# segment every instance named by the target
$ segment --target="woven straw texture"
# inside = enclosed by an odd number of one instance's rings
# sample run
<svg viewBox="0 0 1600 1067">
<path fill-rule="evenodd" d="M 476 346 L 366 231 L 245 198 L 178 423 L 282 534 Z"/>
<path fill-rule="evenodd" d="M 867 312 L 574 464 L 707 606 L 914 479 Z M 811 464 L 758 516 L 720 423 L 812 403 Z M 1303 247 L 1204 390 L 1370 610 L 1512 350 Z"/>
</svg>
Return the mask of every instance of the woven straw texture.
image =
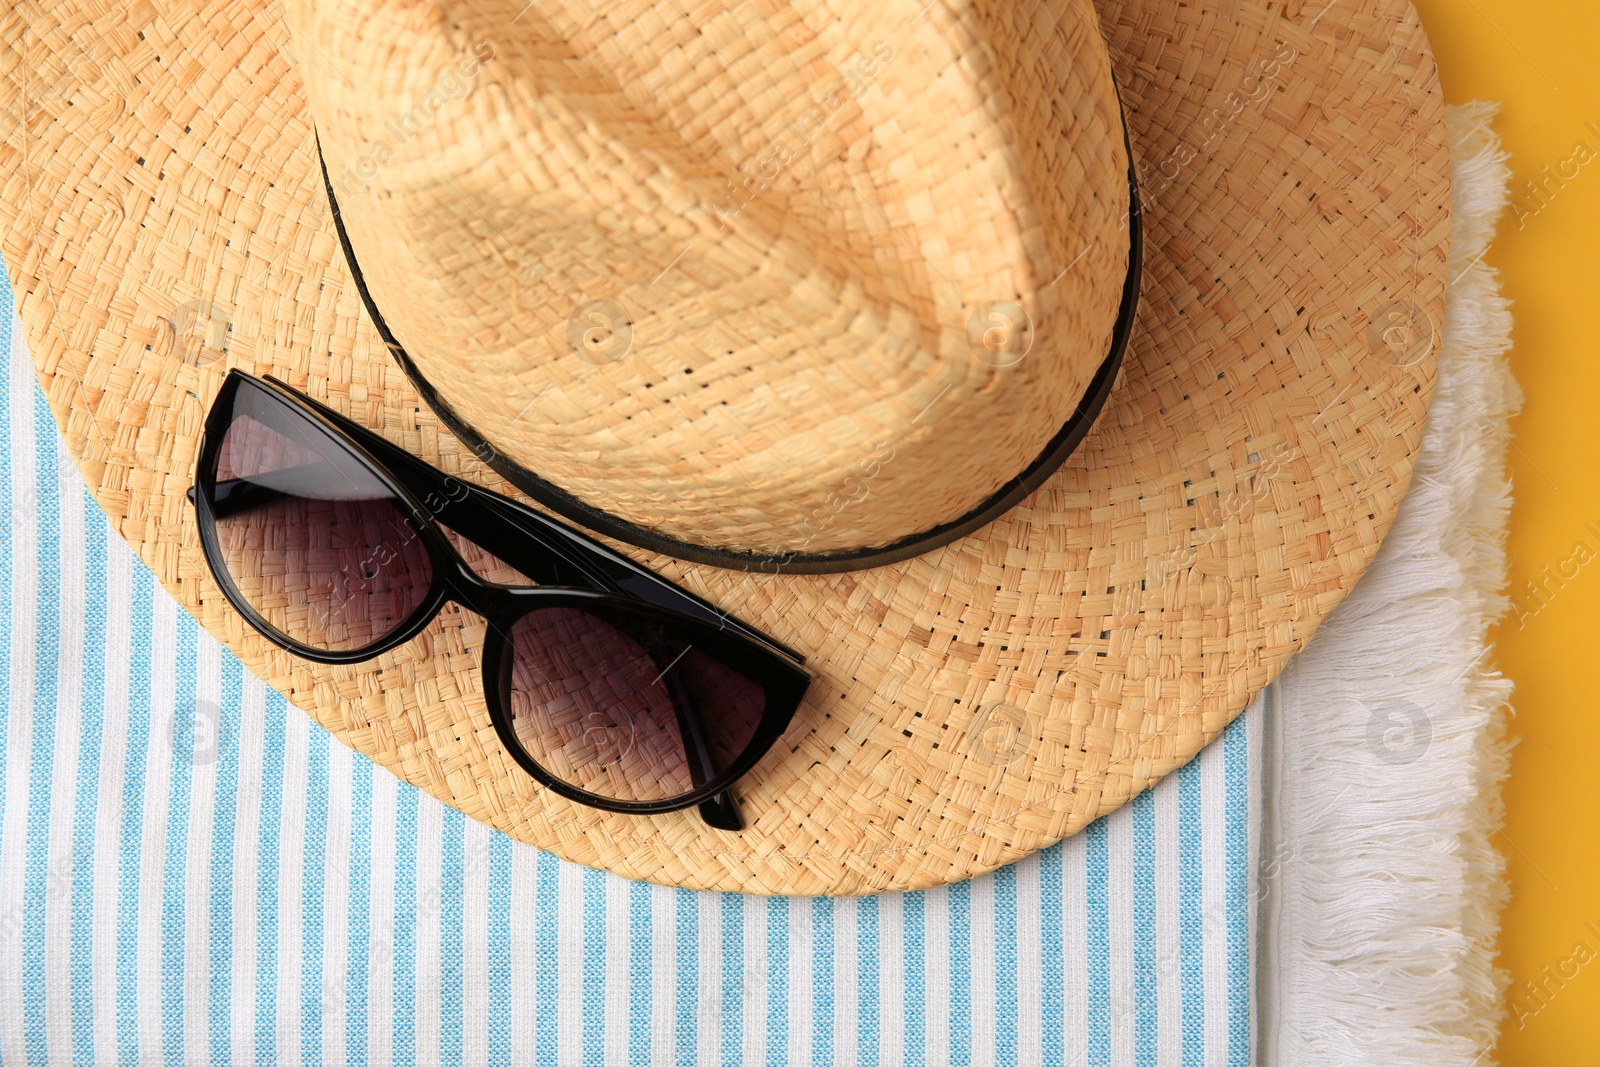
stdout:
<svg viewBox="0 0 1600 1067">
<path fill-rule="evenodd" d="M 363 0 L 297 0 L 287 5 L 311 112 L 364 277 L 391 328 L 440 396 L 501 454 L 590 505 L 663 536 L 741 553 L 826 553 L 876 547 L 960 518 L 1027 467 L 1069 418 L 1108 349 L 1128 263 L 1128 165 L 1106 49 L 1091 11 L 1066 1 L 977 0 L 953 15 L 922 0 L 777 4 L 753 18 L 750 4 L 697 3 L 691 23 L 676 0 L 534 5 L 516 0 L 438 8 L 416 3 L 373 9 Z M 433 119 L 395 107 L 461 82 Z M 829 497 L 849 496 L 866 475 L 873 503 L 832 519 Z"/>
<path fill-rule="evenodd" d="M 788 734 L 738 791 L 752 826 L 737 836 L 707 829 L 692 813 L 645 818 L 606 815 L 542 793 L 501 752 L 480 697 L 481 619 L 449 609 L 420 637 L 360 668 L 318 667 L 275 651 L 243 624 L 209 578 L 186 499 L 203 416 L 228 366 L 277 375 L 372 426 L 428 461 L 493 487 L 501 482 L 439 428 L 377 339 L 341 260 L 321 190 L 309 113 L 290 51 L 318 47 L 290 33 L 277 7 L 225 1 L 204 9 L 104 2 L 21 4 L 1 17 L 0 85 L 11 122 L 1 149 L 3 246 L 46 395 L 97 500 L 167 588 L 255 671 L 349 744 L 468 814 L 574 861 L 668 884 L 767 893 L 861 893 L 935 885 L 990 870 L 1082 828 L 1190 759 L 1271 679 L 1365 570 L 1408 483 L 1432 384 L 1446 273 L 1448 162 L 1436 72 L 1414 10 L 1391 0 L 1283 5 L 1234 0 L 1199 5 L 1097 4 L 1141 174 L 1148 251 L 1139 324 L 1116 391 L 1084 445 L 1045 486 L 1003 519 L 949 546 L 893 566 L 832 576 L 752 575 L 633 553 L 673 579 L 805 653 L 818 677 Z M 942 4 L 895 30 L 899 56 L 964 21 Z"/>
</svg>

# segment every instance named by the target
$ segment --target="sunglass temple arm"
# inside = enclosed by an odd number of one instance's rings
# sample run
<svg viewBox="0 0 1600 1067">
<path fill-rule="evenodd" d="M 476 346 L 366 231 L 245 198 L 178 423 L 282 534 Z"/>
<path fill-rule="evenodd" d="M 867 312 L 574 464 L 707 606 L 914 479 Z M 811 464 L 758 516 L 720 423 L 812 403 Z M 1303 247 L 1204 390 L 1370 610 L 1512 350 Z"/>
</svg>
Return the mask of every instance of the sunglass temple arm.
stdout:
<svg viewBox="0 0 1600 1067">
<path fill-rule="evenodd" d="M 500 527 L 509 526 L 580 571 L 591 586 L 607 592 L 622 592 L 737 632 L 802 664 L 804 656 L 641 566 L 588 537 L 508 497 L 444 473 L 341 414 L 294 389 L 295 393 L 375 456 L 420 497 L 445 501 L 434 517 L 519 569 L 518 557 L 525 553 L 507 542 Z M 529 576 L 546 584 L 572 584 L 567 581 L 545 582 L 535 573 Z M 269 376 L 267 380 L 292 390 L 289 385 Z"/>
</svg>

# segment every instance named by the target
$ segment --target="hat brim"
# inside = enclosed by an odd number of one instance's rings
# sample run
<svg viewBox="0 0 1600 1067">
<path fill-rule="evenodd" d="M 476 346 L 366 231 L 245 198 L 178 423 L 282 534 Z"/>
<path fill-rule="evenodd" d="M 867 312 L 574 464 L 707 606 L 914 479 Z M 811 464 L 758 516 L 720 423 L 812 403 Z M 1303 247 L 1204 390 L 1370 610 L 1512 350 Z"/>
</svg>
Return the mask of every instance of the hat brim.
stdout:
<svg viewBox="0 0 1600 1067">
<path fill-rule="evenodd" d="M 351 747 L 476 819 L 578 863 L 669 885 L 773 894 L 850 894 L 926 887 L 983 873 L 1075 832 L 1187 762 L 1266 685 L 1361 576 L 1390 525 L 1410 477 L 1435 376 L 1449 228 L 1448 152 L 1436 69 L 1414 8 L 1401 0 L 1184 5 L 1098 0 L 1143 182 L 1145 261 L 1141 311 L 1118 383 L 1085 441 L 1049 481 L 1002 518 L 943 548 L 877 569 L 814 575 L 725 570 L 617 547 L 806 655 L 816 680 L 788 733 L 737 790 L 750 827 L 736 835 L 707 828 L 692 812 L 644 817 L 596 812 L 539 789 L 500 748 L 480 692 L 481 619 L 450 608 L 418 638 L 364 666 L 320 666 L 285 655 L 245 626 L 210 579 L 187 498 L 202 420 L 229 367 L 276 376 L 324 400 L 438 466 L 499 489 L 505 484 L 440 427 L 382 345 L 355 292 L 325 207 L 313 133 L 277 4 L 238 0 L 186 15 L 142 5 L 110 14 L 73 0 L 21 4 L 7 13 L 3 85 L 4 250 L 39 376 L 66 441 L 102 508 L 172 594 L 253 670 Z"/>
</svg>

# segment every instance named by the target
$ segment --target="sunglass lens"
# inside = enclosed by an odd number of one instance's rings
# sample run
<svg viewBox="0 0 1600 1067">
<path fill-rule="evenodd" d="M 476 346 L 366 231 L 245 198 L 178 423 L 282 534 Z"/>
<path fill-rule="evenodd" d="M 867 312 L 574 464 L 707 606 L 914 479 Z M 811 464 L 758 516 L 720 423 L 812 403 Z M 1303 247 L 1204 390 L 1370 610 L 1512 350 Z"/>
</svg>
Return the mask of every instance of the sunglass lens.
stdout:
<svg viewBox="0 0 1600 1067">
<path fill-rule="evenodd" d="M 231 417 L 219 450 L 211 503 L 223 566 L 245 601 L 277 631 L 306 647 L 337 652 L 355 651 L 374 645 L 406 622 L 427 599 L 434 580 L 430 553 L 408 517 L 409 511 L 384 481 L 366 468 L 344 443 L 307 416 L 262 389 L 246 385 L 235 390 Z"/>
<path fill-rule="evenodd" d="M 686 640 L 672 637 L 657 622 L 620 613 L 563 606 L 532 610 L 517 622 L 509 635 L 512 654 L 509 705 L 517 741 L 533 761 L 558 779 L 592 795 L 629 803 L 681 798 L 722 774 L 750 747 L 767 702 L 763 687 Z"/>
</svg>

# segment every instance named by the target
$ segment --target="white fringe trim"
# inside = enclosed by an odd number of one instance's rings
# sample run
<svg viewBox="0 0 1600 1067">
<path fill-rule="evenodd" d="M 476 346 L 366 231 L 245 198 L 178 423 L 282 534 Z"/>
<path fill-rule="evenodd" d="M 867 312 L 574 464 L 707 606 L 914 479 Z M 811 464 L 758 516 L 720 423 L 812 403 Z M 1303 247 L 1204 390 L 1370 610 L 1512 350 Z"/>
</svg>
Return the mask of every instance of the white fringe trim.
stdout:
<svg viewBox="0 0 1600 1067">
<path fill-rule="evenodd" d="M 1491 1067 L 1508 977 L 1493 963 L 1500 911 L 1508 896 L 1503 859 L 1489 842 L 1504 818 L 1500 787 L 1508 768 L 1509 683 L 1492 668 L 1487 629 L 1507 610 L 1508 424 L 1523 398 L 1505 360 L 1512 320 L 1495 272 L 1481 261 L 1508 198 L 1510 167 L 1491 124 L 1499 105 L 1475 102 L 1449 110 L 1454 214 L 1450 272 L 1438 380 L 1412 485 L 1372 567 L 1267 693 L 1258 996 L 1262 1064 Z"/>
</svg>

